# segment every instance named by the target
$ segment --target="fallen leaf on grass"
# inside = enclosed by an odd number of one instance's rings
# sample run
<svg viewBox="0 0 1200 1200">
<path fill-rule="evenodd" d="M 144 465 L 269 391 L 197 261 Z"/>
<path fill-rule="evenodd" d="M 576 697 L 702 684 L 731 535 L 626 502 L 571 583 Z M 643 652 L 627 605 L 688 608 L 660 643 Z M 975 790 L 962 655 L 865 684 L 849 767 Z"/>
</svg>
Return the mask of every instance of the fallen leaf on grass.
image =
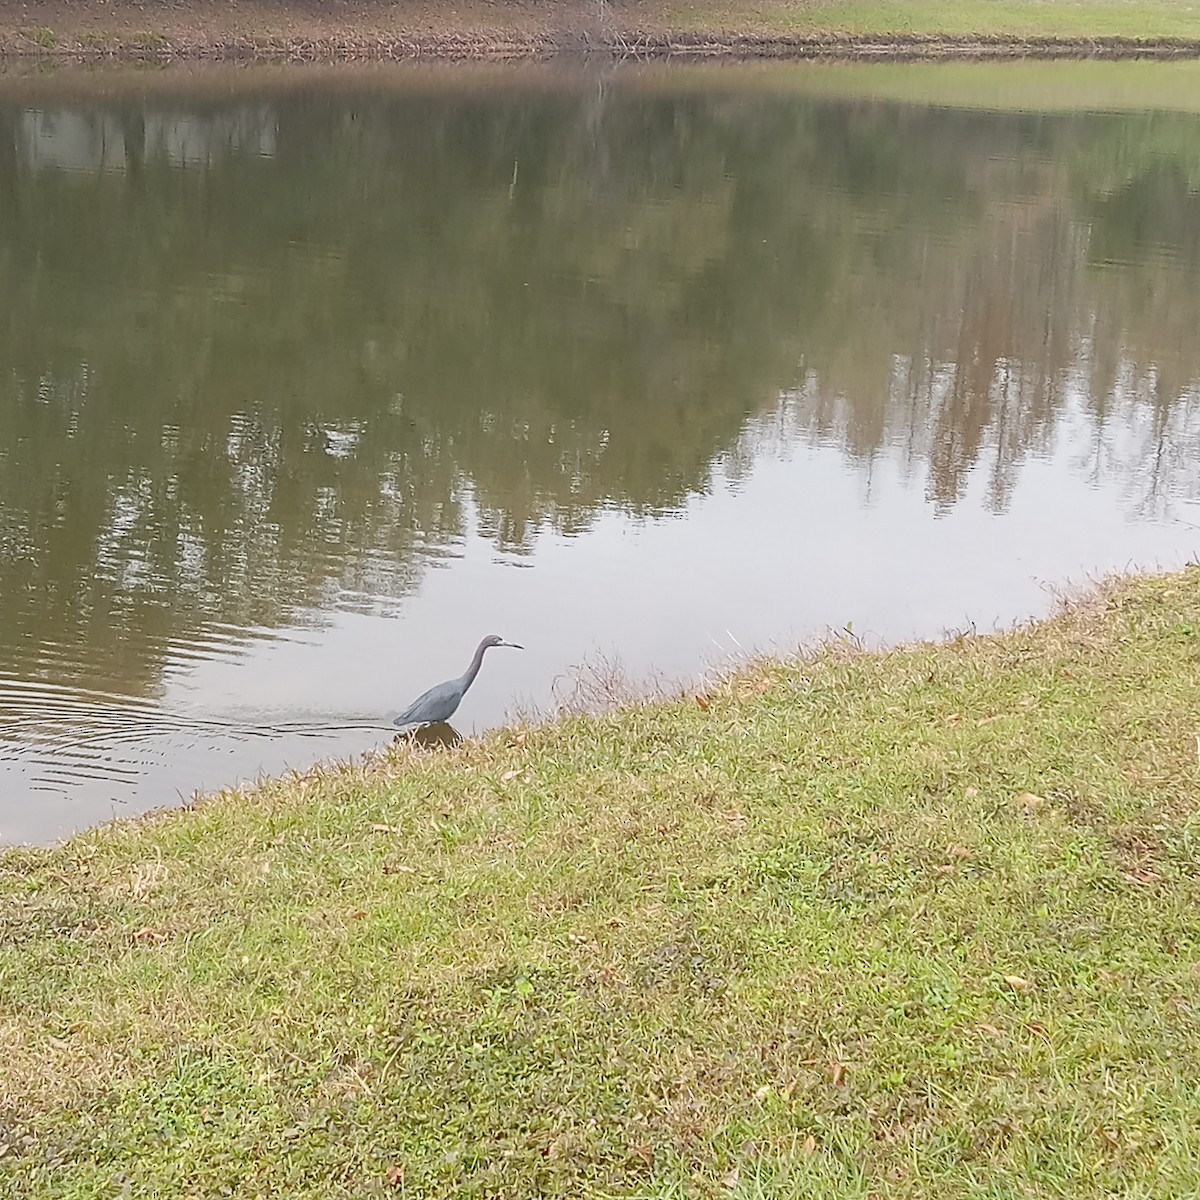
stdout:
<svg viewBox="0 0 1200 1200">
<path fill-rule="evenodd" d="M 647 1168 L 653 1167 L 654 1155 L 653 1150 L 648 1144 L 639 1144 L 631 1148 L 633 1154 L 644 1163 Z"/>
<path fill-rule="evenodd" d="M 403 831 L 399 828 L 380 823 L 376 823 L 371 826 L 371 832 L 382 833 L 398 834 Z"/>
<path fill-rule="evenodd" d="M 1003 1037 L 1002 1031 L 994 1025 L 987 1023 L 980 1023 L 975 1027 L 980 1031 L 986 1033 L 995 1038 L 999 1039 Z"/>
<path fill-rule="evenodd" d="M 412 874 L 416 873 L 416 868 L 407 864 L 384 864 L 382 869 L 384 875 L 403 874 Z"/>
<path fill-rule="evenodd" d="M 947 849 L 946 853 L 949 858 L 963 860 L 969 859 L 973 857 L 973 852 L 968 848 L 959 844 L 951 844 Z"/>
<path fill-rule="evenodd" d="M 1044 797 L 1034 793 L 1026 791 L 1019 794 L 1015 797 L 1015 803 L 1028 809 L 1040 807 L 1046 803 Z"/>
<path fill-rule="evenodd" d="M 391 1164 L 386 1168 L 385 1175 L 386 1183 L 390 1186 L 395 1187 L 403 1184 L 403 1172 L 402 1168 L 395 1164 Z"/>
<path fill-rule="evenodd" d="M 1006 984 L 1012 988 L 1019 991 L 1024 991 L 1028 990 L 1033 986 L 1030 982 L 1022 977 L 1015 975 L 1004 975 L 1003 979 Z"/>
<path fill-rule="evenodd" d="M 367 914 L 365 910 L 359 909 L 354 909 L 348 915 L 351 920 L 361 920 L 366 918 Z"/>
<path fill-rule="evenodd" d="M 135 931 L 131 935 L 131 940 L 135 942 L 151 942 L 156 943 L 164 941 L 168 935 L 163 931 L 149 927 L 142 927 Z"/>
<path fill-rule="evenodd" d="M 704 696 L 698 694 L 694 697 L 699 708 L 703 711 L 708 711 L 710 706 L 707 700 Z"/>
<path fill-rule="evenodd" d="M 739 827 L 746 825 L 746 818 L 740 811 L 732 810 L 723 810 L 719 814 L 722 820 Z"/>
<path fill-rule="evenodd" d="M 517 777 L 520 772 L 516 769 L 512 769 L 501 775 L 501 782 L 507 782 Z"/>
<path fill-rule="evenodd" d="M 731 1190 L 737 1186 L 740 1178 L 740 1172 L 738 1168 L 734 1166 L 722 1180 L 723 1185 L 726 1189 Z"/>
<path fill-rule="evenodd" d="M 809 1156 L 815 1152 L 817 1143 L 815 1137 L 810 1134 L 806 1138 L 802 1146 L 802 1151 L 804 1155 Z"/>
<path fill-rule="evenodd" d="M 1128 882 L 1143 886 L 1149 886 L 1159 881 L 1160 877 L 1154 872 L 1147 869 L 1138 868 L 1128 872 L 1121 872 L 1122 878 Z"/>
<path fill-rule="evenodd" d="M 833 1066 L 831 1076 L 832 1086 L 837 1087 L 842 1086 L 845 1080 L 847 1071 L 847 1065 L 843 1062 L 838 1061 Z"/>
</svg>

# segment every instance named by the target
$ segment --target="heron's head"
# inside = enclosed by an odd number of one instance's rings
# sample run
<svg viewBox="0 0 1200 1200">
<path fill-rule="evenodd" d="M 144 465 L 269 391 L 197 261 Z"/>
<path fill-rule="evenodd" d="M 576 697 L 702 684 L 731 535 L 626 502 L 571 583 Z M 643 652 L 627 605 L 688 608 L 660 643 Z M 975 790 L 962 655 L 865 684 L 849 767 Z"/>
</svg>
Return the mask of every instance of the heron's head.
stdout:
<svg viewBox="0 0 1200 1200">
<path fill-rule="evenodd" d="M 494 633 L 483 638 L 482 648 L 501 647 L 505 647 L 519 649 L 525 649 L 521 645 L 507 641 Z"/>
</svg>

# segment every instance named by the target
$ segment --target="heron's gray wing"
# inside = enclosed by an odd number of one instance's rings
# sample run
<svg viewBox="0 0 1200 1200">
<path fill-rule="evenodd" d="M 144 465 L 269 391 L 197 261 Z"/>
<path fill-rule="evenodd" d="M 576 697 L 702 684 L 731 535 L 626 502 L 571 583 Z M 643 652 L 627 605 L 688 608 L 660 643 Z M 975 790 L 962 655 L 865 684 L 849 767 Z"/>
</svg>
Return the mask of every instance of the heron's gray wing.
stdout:
<svg viewBox="0 0 1200 1200">
<path fill-rule="evenodd" d="M 393 720 L 395 726 L 430 723 L 447 720 L 456 710 L 461 699 L 460 680 L 452 680 L 434 686 L 421 695 Z"/>
</svg>

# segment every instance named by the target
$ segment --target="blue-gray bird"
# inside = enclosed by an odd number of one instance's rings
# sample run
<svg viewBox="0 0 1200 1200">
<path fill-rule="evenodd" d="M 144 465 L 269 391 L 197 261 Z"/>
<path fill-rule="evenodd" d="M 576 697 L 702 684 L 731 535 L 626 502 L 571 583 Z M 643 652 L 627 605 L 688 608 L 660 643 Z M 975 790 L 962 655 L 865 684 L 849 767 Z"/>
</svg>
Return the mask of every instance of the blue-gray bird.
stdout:
<svg viewBox="0 0 1200 1200">
<path fill-rule="evenodd" d="M 485 652 L 490 648 L 497 646 L 524 649 L 519 645 L 505 641 L 493 633 L 481 641 L 468 668 L 461 677 L 435 685 L 410 704 L 394 721 L 394 725 L 401 727 L 421 726 L 447 721 L 454 713 L 480 670 Z"/>
</svg>

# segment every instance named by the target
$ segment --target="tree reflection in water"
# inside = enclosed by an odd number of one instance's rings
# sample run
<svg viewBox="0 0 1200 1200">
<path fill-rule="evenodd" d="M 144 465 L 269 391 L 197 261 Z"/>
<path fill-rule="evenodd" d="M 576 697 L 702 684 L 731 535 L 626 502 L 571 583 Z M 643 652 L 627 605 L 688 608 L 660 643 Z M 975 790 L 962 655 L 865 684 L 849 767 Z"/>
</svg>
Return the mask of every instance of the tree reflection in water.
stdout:
<svg viewBox="0 0 1200 1200">
<path fill-rule="evenodd" d="M 1076 467 L 1091 478 L 1120 479 L 1135 512 L 1200 492 L 1199 121 L 1190 115 L 1021 115 L 691 86 L 595 86 L 561 77 L 496 88 L 466 83 L 282 87 L 247 96 L 121 92 L 68 102 L 41 86 L 0 98 L 0 274 L 7 310 L 0 332 L 0 667 L 19 675 L 47 671 L 130 695 L 154 691 L 170 644 L 205 646 L 336 604 L 372 611 L 410 593 L 430 566 L 462 544 L 468 506 L 495 545 L 520 554 L 542 527 L 580 533 L 606 508 L 644 516 L 671 510 L 709 487 L 713 470 L 745 471 L 773 436 L 833 443 L 866 472 L 881 455 L 897 461 L 940 510 L 954 507 L 973 468 L 987 469 L 991 506 L 1007 506 L 1026 460 L 1049 452 L 1067 415 L 1087 419 Z"/>
</svg>

